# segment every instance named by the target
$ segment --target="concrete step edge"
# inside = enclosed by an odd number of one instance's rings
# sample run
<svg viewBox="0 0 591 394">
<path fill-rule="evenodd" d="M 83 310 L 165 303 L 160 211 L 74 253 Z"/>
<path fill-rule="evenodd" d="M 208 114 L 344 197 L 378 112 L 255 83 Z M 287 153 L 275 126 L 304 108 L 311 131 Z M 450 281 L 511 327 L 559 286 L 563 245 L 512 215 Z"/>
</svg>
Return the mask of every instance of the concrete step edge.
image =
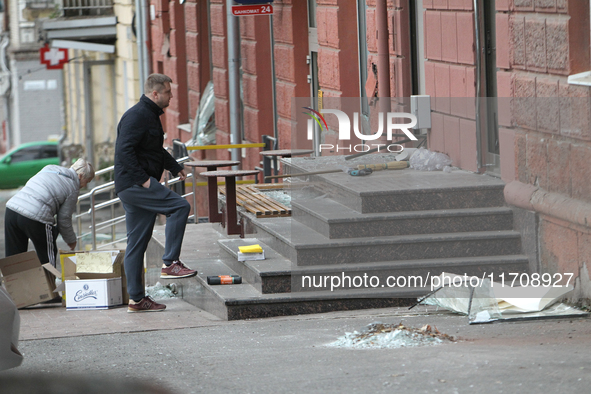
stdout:
<svg viewBox="0 0 591 394">
<path fill-rule="evenodd" d="M 492 207 L 455 209 L 435 210 L 411 211 L 376 213 L 359 213 L 333 200 L 329 200 L 331 203 L 315 203 L 313 207 L 309 206 L 304 203 L 292 201 L 292 206 L 295 211 L 300 210 L 304 213 L 316 218 L 329 224 L 374 221 L 384 221 L 406 219 L 422 219 L 435 218 L 458 217 L 501 215 L 512 215 L 512 210 L 508 207 Z M 338 209 L 342 207 L 343 213 L 326 215 L 326 209 Z M 317 208 L 321 208 L 324 212 L 319 211 Z M 297 215 L 292 216 L 297 220 Z"/>
<path fill-rule="evenodd" d="M 379 239 L 370 237 L 346 238 L 330 239 L 308 227 L 290 218 L 274 218 L 277 219 L 290 219 L 289 223 L 291 231 L 291 240 L 267 224 L 262 221 L 255 222 L 256 226 L 290 246 L 296 249 L 328 248 L 374 245 L 386 245 L 396 243 L 417 243 L 465 240 L 463 241 L 493 239 L 519 239 L 521 234 L 516 231 L 512 230 L 486 231 L 478 232 L 421 234 L 398 236 L 381 236 Z M 308 239 L 302 239 L 304 233 Z M 296 238 L 293 237 L 295 232 Z M 278 220 L 275 225 L 280 222 Z"/>
<path fill-rule="evenodd" d="M 311 291 L 292 293 L 265 294 L 258 297 L 253 297 L 240 299 L 234 298 L 229 298 L 225 300 L 225 305 L 229 306 L 251 304 L 259 304 L 266 303 L 270 304 L 287 302 L 326 301 L 345 299 L 382 298 L 418 298 L 428 293 L 431 289 L 427 287 L 419 288 L 396 288 L 384 290 L 380 289 L 362 290 L 358 289 L 354 290 L 324 291 Z"/>
<path fill-rule="evenodd" d="M 526 255 L 500 255 L 497 256 L 459 257 L 436 259 L 429 259 L 411 260 L 348 264 L 301 266 L 293 267 L 291 272 L 334 272 L 359 270 L 366 271 L 391 268 L 392 269 L 410 269 L 415 268 L 420 269 L 424 269 L 432 267 L 437 268 L 441 266 L 446 267 L 458 267 L 476 265 L 484 265 L 495 264 L 502 265 L 525 264 L 530 263 Z"/>
</svg>

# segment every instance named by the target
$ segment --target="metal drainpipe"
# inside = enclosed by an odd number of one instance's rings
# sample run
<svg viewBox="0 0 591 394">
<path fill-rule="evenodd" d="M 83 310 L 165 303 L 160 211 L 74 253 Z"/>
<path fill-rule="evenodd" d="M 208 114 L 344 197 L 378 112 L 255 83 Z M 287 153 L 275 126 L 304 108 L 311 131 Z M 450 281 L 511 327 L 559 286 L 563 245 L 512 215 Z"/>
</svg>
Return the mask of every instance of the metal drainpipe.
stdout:
<svg viewBox="0 0 591 394">
<path fill-rule="evenodd" d="M 270 42 L 271 48 L 270 52 L 271 62 L 272 84 L 272 89 L 273 115 L 274 136 L 277 144 L 278 134 L 277 124 L 278 122 L 277 102 L 276 91 L 276 81 L 277 81 L 275 69 L 274 46 L 274 34 L 273 15 L 269 15 L 270 33 Z"/>
<path fill-rule="evenodd" d="M 10 43 L 9 39 L 8 34 L 2 34 L 2 40 L 0 46 L 0 66 L 1 70 L 5 73 L 5 78 L 8 78 L 8 85 L 7 90 L 3 93 L 4 98 L 3 103 L 3 111 L 5 115 L 5 119 L 6 135 L 7 138 L 6 143 L 6 148 L 11 147 L 11 123 L 9 105 L 9 101 L 11 86 L 11 80 L 12 76 L 9 68 L 6 62 L 6 50 Z"/>
<path fill-rule="evenodd" d="M 148 6 L 145 0 L 139 0 L 141 4 L 141 24 L 142 36 L 143 38 L 141 43 L 143 51 L 143 57 L 142 62 L 143 70 L 143 74 L 146 79 L 150 74 L 150 63 L 149 65 L 150 57 L 147 45 L 148 34 L 147 31 L 147 18 Z M 141 90 L 144 91 L 143 85 L 144 81 L 141 81 Z"/>
<path fill-rule="evenodd" d="M 136 16 L 136 32 L 137 56 L 139 75 L 140 94 L 144 94 L 144 82 L 146 78 L 144 71 L 144 64 L 143 66 L 144 58 L 144 33 L 143 24 L 144 26 L 143 9 L 142 4 L 143 0 L 135 0 Z"/>
<path fill-rule="evenodd" d="M 475 34 L 476 70 L 475 74 L 476 86 L 475 111 L 476 131 L 477 168 L 479 172 L 482 165 L 481 138 L 481 116 L 480 112 L 481 100 L 481 56 L 482 49 L 481 48 L 481 34 L 480 29 L 481 25 L 480 20 L 480 0 L 474 0 L 474 12 Z"/>
<path fill-rule="evenodd" d="M 232 14 L 231 9 L 233 4 L 233 0 L 226 0 L 227 26 L 228 56 L 228 74 L 229 102 L 230 140 L 231 144 L 239 144 L 241 139 L 240 120 L 240 97 L 239 74 L 240 50 L 238 45 L 239 39 L 239 31 L 236 17 Z M 241 151 L 238 149 L 231 149 L 231 160 L 241 162 Z"/>
<path fill-rule="evenodd" d="M 388 23 L 387 0 L 377 0 L 376 5 L 377 39 L 378 53 L 378 94 L 380 105 L 380 112 L 386 113 L 390 111 L 390 76 L 389 53 L 389 38 Z"/>
</svg>

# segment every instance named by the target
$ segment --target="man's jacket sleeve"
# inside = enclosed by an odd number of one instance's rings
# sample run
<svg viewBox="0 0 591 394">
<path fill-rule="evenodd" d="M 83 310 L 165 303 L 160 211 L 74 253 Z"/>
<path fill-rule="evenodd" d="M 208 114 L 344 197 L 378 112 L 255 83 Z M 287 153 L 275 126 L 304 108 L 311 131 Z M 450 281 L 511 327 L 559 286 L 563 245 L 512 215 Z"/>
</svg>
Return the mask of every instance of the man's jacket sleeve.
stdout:
<svg viewBox="0 0 591 394">
<path fill-rule="evenodd" d="M 177 176 L 180 171 L 184 169 L 184 166 L 183 166 L 176 161 L 164 147 L 163 149 L 164 167 L 169 171 L 175 176 Z"/>
<path fill-rule="evenodd" d="M 143 126 L 140 117 L 136 114 L 130 114 L 122 118 L 119 125 L 119 133 L 116 145 L 116 155 L 128 174 L 132 177 L 134 184 L 141 185 L 147 181 L 150 177 L 141 166 L 136 155 L 136 147 L 140 144 L 147 129 Z"/>
</svg>

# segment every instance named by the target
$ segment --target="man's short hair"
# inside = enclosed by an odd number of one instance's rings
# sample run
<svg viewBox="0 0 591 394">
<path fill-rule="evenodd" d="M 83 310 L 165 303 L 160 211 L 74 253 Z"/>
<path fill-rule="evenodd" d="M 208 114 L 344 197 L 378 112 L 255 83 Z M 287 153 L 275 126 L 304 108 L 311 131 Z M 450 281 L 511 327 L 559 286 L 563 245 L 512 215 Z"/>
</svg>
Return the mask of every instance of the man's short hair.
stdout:
<svg viewBox="0 0 591 394">
<path fill-rule="evenodd" d="M 154 91 L 161 92 L 164 88 L 164 82 L 172 82 L 171 78 L 163 74 L 154 73 L 154 74 L 149 75 L 145 82 L 144 88 L 145 94 L 149 94 Z"/>
</svg>

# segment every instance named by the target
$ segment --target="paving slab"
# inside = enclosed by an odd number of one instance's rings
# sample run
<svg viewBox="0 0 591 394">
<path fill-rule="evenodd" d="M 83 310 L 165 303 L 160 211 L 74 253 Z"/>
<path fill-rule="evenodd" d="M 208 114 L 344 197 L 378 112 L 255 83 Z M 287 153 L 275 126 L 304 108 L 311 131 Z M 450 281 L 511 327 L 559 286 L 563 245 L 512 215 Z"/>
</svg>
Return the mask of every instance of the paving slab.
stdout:
<svg viewBox="0 0 591 394">
<path fill-rule="evenodd" d="M 37 306 L 20 310 L 21 325 L 20 340 L 43 339 L 132 332 L 178 329 L 211 325 L 216 324 L 220 319 L 180 299 L 168 299 L 159 301 L 168 306 L 164 312 L 150 313 L 127 313 L 127 306 L 121 306 L 106 310 L 68 310 L 60 305 Z"/>
<path fill-rule="evenodd" d="M 166 329 L 21 341 L 19 346 L 26 357 L 22 367 L 0 373 L 0 386 L 3 379 L 27 379 L 51 376 L 65 385 L 69 379 L 77 378 L 148 382 L 170 393 L 292 393 L 301 392 L 322 393 L 393 392 L 416 393 L 534 393 L 547 392 L 578 393 L 587 392 L 591 379 L 588 355 L 591 350 L 591 326 L 588 319 L 572 319 L 468 325 L 467 318 L 425 307 L 418 307 L 409 312 L 405 307 L 223 322 L 191 328 L 179 329 L 172 325 Z M 459 341 L 434 346 L 392 349 L 360 350 L 326 347 L 346 333 L 360 330 L 374 321 L 418 327 L 430 324 L 442 332 L 456 337 Z M 146 319 L 159 319 L 169 311 L 158 314 L 145 314 Z M 43 391 L 52 394 L 58 391 Z"/>
</svg>

